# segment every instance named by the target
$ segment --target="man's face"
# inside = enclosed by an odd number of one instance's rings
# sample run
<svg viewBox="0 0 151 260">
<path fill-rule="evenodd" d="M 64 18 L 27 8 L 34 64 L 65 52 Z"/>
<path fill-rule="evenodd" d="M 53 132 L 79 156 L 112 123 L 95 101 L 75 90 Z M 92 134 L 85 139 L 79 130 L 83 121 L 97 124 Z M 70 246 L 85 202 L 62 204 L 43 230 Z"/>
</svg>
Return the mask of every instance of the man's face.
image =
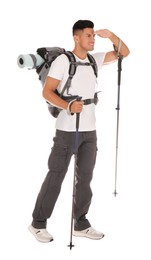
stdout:
<svg viewBox="0 0 151 260">
<path fill-rule="evenodd" d="M 94 48 L 95 38 L 95 34 L 93 29 L 91 28 L 85 28 L 85 29 L 78 31 L 77 35 L 76 36 L 77 42 L 80 48 L 81 47 L 83 49 L 85 49 L 87 51 L 92 51 Z"/>
</svg>

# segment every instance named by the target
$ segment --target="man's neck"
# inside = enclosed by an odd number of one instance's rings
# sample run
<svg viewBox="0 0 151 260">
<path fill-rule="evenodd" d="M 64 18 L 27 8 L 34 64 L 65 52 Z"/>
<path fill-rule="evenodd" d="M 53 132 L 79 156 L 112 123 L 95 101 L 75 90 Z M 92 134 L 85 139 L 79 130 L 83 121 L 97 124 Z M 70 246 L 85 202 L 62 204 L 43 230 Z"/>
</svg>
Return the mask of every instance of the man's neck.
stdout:
<svg viewBox="0 0 151 260">
<path fill-rule="evenodd" d="M 81 50 L 81 51 L 75 49 L 72 51 L 79 59 L 83 60 L 86 59 L 87 55 L 87 51 L 85 51 Z"/>
</svg>

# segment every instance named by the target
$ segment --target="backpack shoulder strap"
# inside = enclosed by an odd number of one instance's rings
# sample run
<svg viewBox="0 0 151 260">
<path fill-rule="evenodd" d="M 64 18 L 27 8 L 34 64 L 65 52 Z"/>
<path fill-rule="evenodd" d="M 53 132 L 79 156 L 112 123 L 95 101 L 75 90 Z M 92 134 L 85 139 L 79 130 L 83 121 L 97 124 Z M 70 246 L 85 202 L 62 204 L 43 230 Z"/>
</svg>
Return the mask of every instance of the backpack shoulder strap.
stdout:
<svg viewBox="0 0 151 260">
<path fill-rule="evenodd" d="M 73 53 L 69 51 L 65 51 L 64 53 L 67 57 L 69 60 L 69 72 L 68 70 L 69 76 L 61 92 L 61 96 L 63 95 L 66 89 L 67 89 L 67 93 L 69 96 L 69 90 L 71 83 L 71 81 L 76 71 L 77 65 L 76 66 L 76 61 L 75 57 Z"/>
<path fill-rule="evenodd" d="M 68 57 L 70 65 L 69 66 L 69 76 L 72 77 L 73 77 L 76 71 L 77 66 L 76 65 L 76 60 L 74 54 L 70 51 L 66 51 L 64 54 Z"/>
<path fill-rule="evenodd" d="M 94 72 L 94 73 L 97 78 L 98 74 L 98 69 L 97 64 L 94 57 L 89 53 L 87 53 L 87 56 L 89 60 L 92 65 Z"/>
<path fill-rule="evenodd" d="M 95 76 L 97 77 L 98 75 L 98 68 L 95 60 L 93 56 L 88 53 L 87 55 L 90 63 L 81 63 L 77 62 L 73 53 L 69 51 L 65 51 L 64 54 L 68 57 L 70 65 L 69 66 L 69 76 L 60 94 L 62 97 L 64 93 L 67 88 L 67 94 L 70 95 L 69 93 L 69 89 L 71 84 L 71 81 L 76 71 L 78 65 L 91 65 L 94 71 Z"/>
</svg>

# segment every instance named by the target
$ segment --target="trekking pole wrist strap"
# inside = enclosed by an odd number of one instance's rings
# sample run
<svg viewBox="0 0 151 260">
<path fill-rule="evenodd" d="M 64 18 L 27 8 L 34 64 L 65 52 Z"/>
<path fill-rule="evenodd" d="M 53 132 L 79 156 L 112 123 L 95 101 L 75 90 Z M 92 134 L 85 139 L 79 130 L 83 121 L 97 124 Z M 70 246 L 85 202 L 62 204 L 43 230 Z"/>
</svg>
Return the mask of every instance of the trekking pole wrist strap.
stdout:
<svg viewBox="0 0 151 260">
<path fill-rule="evenodd" d="M 114 49 L 117 55 L 118 57 L 121 49 L 122 43 L 122 41 L 119 37 L 119 42 L 117 47 L 113 44 Z"/>
<path fill-rule="evenodd" d="M 69 115 L 73 115 L 74 113 L 71 112 L 71 106 L 74 101 L 76 101 L 76 99 L 72 100 L 68 103 L 67 112 Z"/>
</svg>

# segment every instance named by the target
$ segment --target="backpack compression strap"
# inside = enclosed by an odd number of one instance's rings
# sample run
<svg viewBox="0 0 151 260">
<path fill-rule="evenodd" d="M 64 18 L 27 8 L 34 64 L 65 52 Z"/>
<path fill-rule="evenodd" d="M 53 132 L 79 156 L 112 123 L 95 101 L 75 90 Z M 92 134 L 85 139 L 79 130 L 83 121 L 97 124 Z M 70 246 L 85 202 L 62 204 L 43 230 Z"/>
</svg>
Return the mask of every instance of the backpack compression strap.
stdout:
<svg viewBox="0 0 151 260">
<path fill-rule="evenodd" d="M 30 69 L 36 68 L 37 59 L 36 59 L 35 55 L 31 54 L 29 54 L 32 59 L 33 63 L 33 67 Z"/>
</svg>

